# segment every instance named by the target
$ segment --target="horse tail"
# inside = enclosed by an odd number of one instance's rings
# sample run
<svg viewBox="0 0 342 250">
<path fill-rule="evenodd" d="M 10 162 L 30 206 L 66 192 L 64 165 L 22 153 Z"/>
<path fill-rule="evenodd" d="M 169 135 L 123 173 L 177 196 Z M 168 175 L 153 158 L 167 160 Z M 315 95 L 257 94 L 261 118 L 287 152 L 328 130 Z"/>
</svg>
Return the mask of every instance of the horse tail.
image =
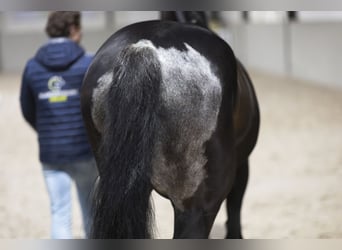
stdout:
<svg viewBox="0 0 342 250">
<path fill-rule="evenodd" d="M 92 235 L 93 238 L 150 238 L 152 234 L 152 210 L 150 199 L 152 188 L 150 181 L 151 171 L 151 165 L 157 125 L 157 112 L 160 95 L 161 71 L 159 62 L 153 49 L 147 46 L 130 45 L 125 48 L 118 57 L 114 67 L 112 83 L 106 98 L 105 114 L 100 149 L 101 158 L 99 164 L 100 178 L 95 195 Z"/>
</svg>

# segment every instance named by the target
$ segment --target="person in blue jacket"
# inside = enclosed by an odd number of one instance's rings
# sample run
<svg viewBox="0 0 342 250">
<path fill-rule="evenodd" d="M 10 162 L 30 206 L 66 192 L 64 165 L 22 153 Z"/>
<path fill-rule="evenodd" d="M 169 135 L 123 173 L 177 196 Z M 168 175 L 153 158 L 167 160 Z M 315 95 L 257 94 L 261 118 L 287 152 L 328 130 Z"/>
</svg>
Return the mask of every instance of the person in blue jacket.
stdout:
<svg viewBox="0 0 342 250">
<path fill-rule="evenodd" d="M 92 59 L 79 44 L 81 39 L 81 12 L 56 11 L 49 14 L 46 28 L 46 32 L 50 39 L 47 43 L 40 47 L 35 56 L 27 62 L 22 79 L 20 99 L 22 113 L 25 119 L 38 135 L 39 149 L 43 172 L 50 200 L 51 212 L 51 238 L 72 238 L 72 229 L 71 188 L 72 180 L 75 181 L 81 208 L 86 237 L 89 233 L 91 195 L 94 184 L 98 174 L 83 122 L 80 106 L 80 88 L 86 71 Z"/>
</svg>

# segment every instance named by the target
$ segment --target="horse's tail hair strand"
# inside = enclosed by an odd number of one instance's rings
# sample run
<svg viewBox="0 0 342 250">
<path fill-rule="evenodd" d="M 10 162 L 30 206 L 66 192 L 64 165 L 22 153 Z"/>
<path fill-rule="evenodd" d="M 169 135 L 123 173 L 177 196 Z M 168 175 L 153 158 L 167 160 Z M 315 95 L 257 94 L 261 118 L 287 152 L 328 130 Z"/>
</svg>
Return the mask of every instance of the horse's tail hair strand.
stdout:
<svg viewBox="0 0 342 250">
<path fill-rule="evenodd" d="M 151 230 L 152 210 L 150 202 L 151 186 L 150 182 L 151 172 L 151 164 L 155 139 L 155 132 L 158 124 L 157 111 L 159 105 L 161 75 L 160 64 L 153 49 L 147 46 L 143 47 L 138 47 L 130 45 L 122 51 L 114 66 L 113 73 L 113 81 L 108 93 L 105 110 L 104 127 L 102 133 L 102 138 L 100 149 L 101 158 L 99 164 L 101 174 L 95 195 L 93 222 L 91 237 L 96 238 L 151 238 Z"/>
</svg>

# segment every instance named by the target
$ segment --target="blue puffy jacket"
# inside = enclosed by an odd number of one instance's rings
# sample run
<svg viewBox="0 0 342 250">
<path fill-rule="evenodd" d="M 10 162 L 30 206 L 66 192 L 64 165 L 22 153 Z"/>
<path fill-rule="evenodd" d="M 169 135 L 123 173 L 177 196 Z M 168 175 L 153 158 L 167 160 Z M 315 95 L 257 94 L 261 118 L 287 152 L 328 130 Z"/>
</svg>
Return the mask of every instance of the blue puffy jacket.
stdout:
<svg viewBox="0 0 342 250">
<path fill-rule="evenodd" d="M 27 62 L 22 80 L 20 99 L 21 107 L 23 115 L 27 122 L 37 131 L 40 151 L 40 161 L 44 163 L 53 164 L 63 164 L 92 157 L 92 153 L 88 141 L 81 114 L 80 103 L 80 89 L 84 75 L 92 59 L 92 56 L 86 55 L 84 49 L 80 47 L 77 43 L 65 38 L 58 38 L 51 40 L 40 48 L 34 57 Z"/>
</svg>

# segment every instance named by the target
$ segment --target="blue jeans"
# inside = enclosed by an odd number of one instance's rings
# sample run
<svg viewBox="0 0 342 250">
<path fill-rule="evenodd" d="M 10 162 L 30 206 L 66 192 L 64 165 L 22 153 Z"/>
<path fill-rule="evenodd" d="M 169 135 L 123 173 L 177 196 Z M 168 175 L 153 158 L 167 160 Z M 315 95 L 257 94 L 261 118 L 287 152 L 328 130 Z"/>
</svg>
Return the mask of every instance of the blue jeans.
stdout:
<svg viewBox="0 0 342 250">
<path fill-rule="evenodd" d="M 52 165 L 43 163 L 43 172 L 50 200 L 51 220 L 51 239 L 68 239 L 72 238 L 72 220 L 71 197 L 71 188 L 72 180 L 75 181 L 83 219 L 83 224 L 86 237 L 89 237 L 91 217 L 91 196 L 96 179 L 98 175 L 96 164 L 94 159 L 89 159 L 62 165 Z"/>
</svg>

